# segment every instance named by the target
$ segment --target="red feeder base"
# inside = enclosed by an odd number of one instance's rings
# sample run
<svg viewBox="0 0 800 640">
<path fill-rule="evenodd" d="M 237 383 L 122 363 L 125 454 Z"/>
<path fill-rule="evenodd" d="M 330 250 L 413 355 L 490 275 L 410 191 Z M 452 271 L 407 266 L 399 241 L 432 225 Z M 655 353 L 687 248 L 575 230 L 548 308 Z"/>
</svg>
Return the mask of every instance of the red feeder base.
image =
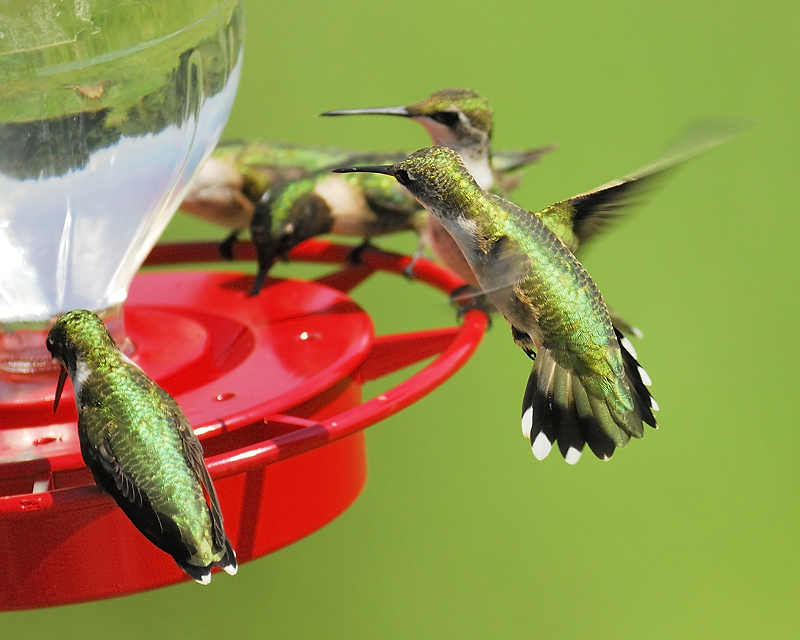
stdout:
<svg viewBox="0 0 800 640">
<path fill-rule="evenodd" d="M 487 323 L 481 312 L 469 312 L 462 327 L 375 337 L 370 317 L 345 294 L 378 268 L 400 273 L 409 259 L 368 250 L 363 266 L 348 268 L 312 282 L 274 280 L 255 298 L 246 297 L 253 278 L 229 272 L 167 272 L 143 274 L 136 277 L 125 306 L 126 330 L 136 347 L 132 358 L 179 402 L 203 444 L 207 463 L 219 495 L 227 532 L 242 563 L 280 548 L 316 530 L 345 510 L 359 494 L 366 480 L 366 456 L 362 429 L 405 407 L 440 384 L 460 367 L 475 349 Z M 79 455 L 74 403 L 62 400 L 57 415 L 51 414 L 55 381 L 48 381 L 22 398 L 0 404 L 0 561 L 4 567 L 0 590 L 0 610 L 33 608 L 111 597 L 168 585 L 188 578 L 169 557 L 147 541 L 108 497 L 98 492 Z M 361 384 L 437 354 L 437 358 L 415 376 L 379 396 L 361 404 Z M 159 245 L 150 257 L 150 264 L 214 259 L 214 245 Z M 349 248 L 318 241 L 300 246 L 290 257 L 325 262 L 344 262 Z M 448 291 L 462 284 L 452 274 L 424 260 L 416 270 L 418 279 Z"/>
</svg>

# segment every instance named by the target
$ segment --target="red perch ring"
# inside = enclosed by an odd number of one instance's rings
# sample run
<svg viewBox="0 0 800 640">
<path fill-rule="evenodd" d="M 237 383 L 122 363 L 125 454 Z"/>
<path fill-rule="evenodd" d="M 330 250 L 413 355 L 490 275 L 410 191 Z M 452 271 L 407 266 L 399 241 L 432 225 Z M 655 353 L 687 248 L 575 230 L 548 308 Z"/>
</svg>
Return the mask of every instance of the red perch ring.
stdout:
<svg viewBox="0 0 800 640">
<path fill-rule="evenodd" d="M 315 531 L 343 512 L 358 496 L 366 481 L 366 450 L 362 430 L 413 403 L 449 378 L 474 353 L 488 322 L 481 311 L 468 311 L 461 326 L 409 333 L 375 336 L 371 318 L 346 294 L 377 270 L 399 273 L 410 263 L 408 257 L 368 249 L 362 254 L 363 264 L 342 268 L 313 281 L 271 280 L 258 297 L 246 297 L 254 278 L 226 271 L 164 271 L 139 274 L 134 280 L 125 307 L 126 332 L 136 346 L 132 358 L 179 402 L 202 442 L 224 513 L 226 530 L 241 563 L 272 552 Z M 111 499 L 98 491 L 80 457 L 74 403 L 63 399 L 54 417 L 52 408 L 55 380 L 33 386 L 25 396 L 0 401 L 0 557 L 4 576 L 0 584 L 0 610 L 28 609 L 113 597 L 167 585 L 188 579 L 169 556 L 159 551 L 138 532 Z M 217 261 L 216 245 L 211 243 L 158 244 L 145 264 L 158 265 Z M 350 247 L 312 239 L 291 251 L 291 260 L 346 264 Z M 432 356 L 437 356 L 416 374 L 375 398 L 362 402 L 361 385 Z M 424 258 L 415 264 L 415 279 L 448 293 L 464 281 Z M 253 259 L 252 245 L 240 245 L 237 259 Z"/>
</svg>

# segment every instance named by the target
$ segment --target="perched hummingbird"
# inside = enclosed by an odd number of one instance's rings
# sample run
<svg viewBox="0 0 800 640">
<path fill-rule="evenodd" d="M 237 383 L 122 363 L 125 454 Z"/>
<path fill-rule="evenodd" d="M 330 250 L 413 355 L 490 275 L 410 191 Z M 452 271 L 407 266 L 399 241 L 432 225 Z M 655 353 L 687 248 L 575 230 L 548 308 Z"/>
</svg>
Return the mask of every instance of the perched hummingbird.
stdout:
<svg viewBox="0 0 800 640">
<path fill-rule="evenodd" d="M 426 129 L 435 145 L 449 147 L 458 153 L 471 175 L 483 189 L 505 196 L 513 187 L 503 178 L 493 160 L 491 144 L 493 124 L 493 112 L 488 100 L 477 91 L 460 88 L 447 88 L 435 92 L 419 102 L 405 106 L 327 111 L 320 116 L 363 115 L 388 115 L 409 118 L 419 123 Z M 430 216 L 427 225 L 427 240 L 435 256 L 450 269 L 471 285 L 477 286 L 472 272 L 456 244 L 435 217 Z M 529 163 L 555 148 L 551 145 L 538 149 L 531 150 Z"/>
<path fill-rule="evenodd" d="M 211 223 L 231 229 L 231 233 L 222 243 L 220 251 L 223 256 L 232 259 L 232 247 L 240 232 L 248 228 L 257 202 L 265 192 L 274 185 L 306 176 L 316 170 L 343 162 L 358 154 L 351 150 L 307 146 L 275 141 L 251 141 L 233 140 L 220 142 L 193 181 L 181 205 L 181 209 Z"/>
<path fill-rule="evenodd" d="M 371 174 L 333 175 L 328 167 L 300 178 L 276 185 L 267 191 L 256 206 L 250 225 L 251 237 L 256 250 L 258 269 L 251 295 L 258 294 L 270 269 L 277 258 L 284 258 L 293 247 L 310 238 L 327 233 L 363 237 L 362 248 L 373 237 L 389 233 L 411 229 L 421 234 L 424 228 L 425 212 L 411 195 L 389 176 Z M 394 163 L 402 160 L 405 154 L 356 154 L 347 159 L 347 163 L 378 162 Z"/>
<path fill-rule="evenodd" d="M 531 213 L 483 189 L 473 178 L 457 153 L 447 147 L 430 147 L 411 154 L 406 160 L 387 166 L 347 167 L 336 172 L 371 172 L 394 176 L 446 229 L 458 244 L 482 290 L 511 325 L 514 340 L 534 361 L 523 400 L 522 427 L 538 460 L 544 458 L 556 442 L 565 460 L 571 464 L 578 462 L 585 444 L 600 458 L 609 459 L 616 448 L 624 446 L 631 437 L 642 438 L 644 425 L 657 426 L 652 412 L 658 408 L 647 389 L 650 379 L 637 362 L 632 346 L 613 325 L 600 290 L 566 245 L 545 223 L 547 212 Z M 553 205 L 558 212 L 564 207 Z"/>
<path fill-rule="evenodd" d="M 176 401 L 145 375 L 143 371 L 118 349 L 102 321 L 90 311 L 74 310 L 62 316 L 49 332 L 46 342 L 47 348 L 62 367 L 55 396 L 54 412 L 58 405 L 67 375 L 72 379 L 78 416 L 78 428 L 82 457 L 92 473 L 97 487 L 111 496 L 137 528 L 155 545 L 172 556 L 181 569 L 200 584 L 208 584 L 211 579 L 211 566 L 217 566 L 233 576 L 238 567 L 234 551 L 224 531 L 222 513 L 212 481 L 204 463 L 202 447 Z"/>
</svg>

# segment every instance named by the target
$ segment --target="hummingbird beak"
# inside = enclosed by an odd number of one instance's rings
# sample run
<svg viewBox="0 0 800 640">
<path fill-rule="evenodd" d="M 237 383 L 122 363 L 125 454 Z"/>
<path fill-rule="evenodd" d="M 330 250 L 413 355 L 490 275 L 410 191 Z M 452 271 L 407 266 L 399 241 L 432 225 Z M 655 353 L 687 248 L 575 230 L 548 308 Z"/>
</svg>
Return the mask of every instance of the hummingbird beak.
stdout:
<svg viewBox="0 0 800 640">
<path fill-rule="evenodd" d="M 56 413 L 63 390 L 64 385 L 68 374 L 66 369 L 62 364 L 57 385 L 54 402 L 53 412 Z"/>
<path fill-rule="evenodd" d="M 371 114 L 376 115 L 391 115 L 407 117 L 412 117 L 406 107 L 401 106 L 397 107 L 386 107 L 344 110 L 328 111 L 320 114 L 320 116 L 362 115 L 367 115 Z"/>
<path fill-rule="evenodd" d="M 393 165 L 373 165 L 371 166 L 359 166 L 338 168 L 331 171 L 334 173 L 374 173 L 395 176 Z"/>
</svg>

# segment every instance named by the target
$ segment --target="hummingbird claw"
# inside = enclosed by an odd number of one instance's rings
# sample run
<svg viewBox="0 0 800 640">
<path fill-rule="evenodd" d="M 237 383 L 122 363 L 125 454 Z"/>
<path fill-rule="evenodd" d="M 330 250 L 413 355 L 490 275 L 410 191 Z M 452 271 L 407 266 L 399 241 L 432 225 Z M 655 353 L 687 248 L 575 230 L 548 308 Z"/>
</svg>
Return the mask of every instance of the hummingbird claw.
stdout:
<svg viewBox="0 0 800 640">
<path fill-rule="evenodd" d="M 259 270 L 255 277 L 254 283 L 252 288 L 247 297 L 254 297 L 258 295 L 263 287 L 267 276 L 267 270 Z"/>
<path fill-rule="evenodd" d="M 234 231 L 221 242 L 218 248 L 219 255 L 224 259 L 230 261 L 234 260 L 234 247 L 238 239 L 239 231 Z"/>
<path fill-rule="evenodd" d="M 483 312 L 487 317 L 488 323 L 488 327 L 491 328 L 491 313 L 495 310 L 484 293 L 472 286 L 467 284 L 457 288 L 452 291 L 449 296 L 452 304 L 456 305 L 456 311 L 457 319 L 460 323 L 465 314 L 469 311 L 476 309 Z"/>
<path fill-rule="evenodd" d="M 355 266 L 363 264 L 362 254 L 365 250 L 373 248 L 368 239 L 364 239 L 364 241 L 350 251 L 347 257 L 347 261 L 351 266 Z"/>
</svg>

